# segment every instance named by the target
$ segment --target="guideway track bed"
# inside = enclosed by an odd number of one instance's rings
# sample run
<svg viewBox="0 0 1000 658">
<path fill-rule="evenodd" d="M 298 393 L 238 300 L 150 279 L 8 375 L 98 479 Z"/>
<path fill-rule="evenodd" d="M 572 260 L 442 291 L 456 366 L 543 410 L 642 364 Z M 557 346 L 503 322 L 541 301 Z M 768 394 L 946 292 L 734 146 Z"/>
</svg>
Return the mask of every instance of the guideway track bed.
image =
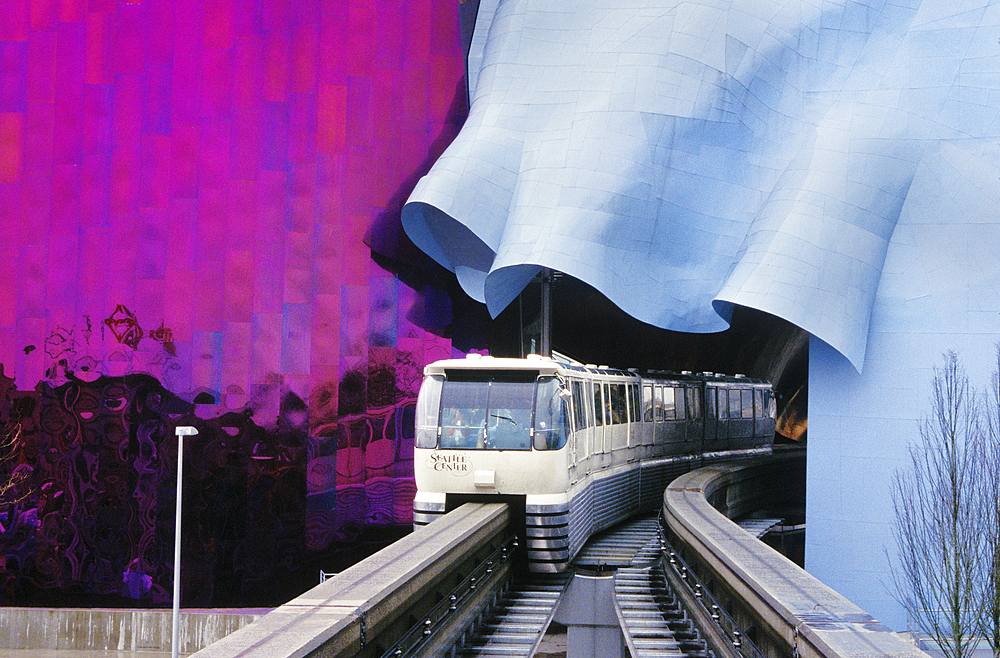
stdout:
<svg viewBox="0 0 1000 658">
<path fill-rule="evenodd" d="M 551 575 L 533 574 L 529 582 L 514 585 L 500 596 L 496 603 L 483 612 L 481 618 L 452 650 L 449 655 L 468 657 L 495 656 L 531 657 L 536 652 L 563 593 L 568 579 L 566 574 Z"/>
<path fill-rule="evenodd" d="M 196 654 L 199 658 L 323 656 L 533 656 L 551 619 L 563 620 L 564 610 L 577 609 L 581 593 L 601 582 L 610 611 L 610 629 L 623 628 L 623 644 L 634 657 L 650 658 L 689 656 L 723 658 L 752 655 L 750 639 L 767 656 L 857 657 L 875 655 L 920 656 L 924 654 L 717 511 L 709 500 L 736 516 L 768 508 L 754 497 L 765 479 L 773 492 L 781 472 L 791 470 L 785 460 L 805 459 L 800 455 L 783 455 L 703 468 L 675 479 L 663 494 L 662 521 L 638 518 L 598 536 L 580 552 L 568 575 L 528 574 L 514 556 L 510 506 L 500 503 L 467 503 Z"/>
<path fill-rule="evenodd" d="M 805 450 L 786 451 L 736 464 L 719 464 L 696 470 L 675 479 L 664 493 L 663 512 L 667 541 L 742 628 L 743 637 L 750 637 L 766 656 L 825 657 L 928 656 L 863 610 L 748 533 L 723 514 L 720 509 L 735 517 L 768 506 L 753 500 L 780 490 L 804 471 Z"/>
<path fill-rule="evenodd" d="M 615 607 L 621 623 L 624 636 L 631 653 L 639 658 L 705 657 L 710 655 L 704 641 L 685 610 L 680 600 L 671 589 L 658 565 L 651 565 L 643 567 L 629 567 L 619 570 L 615 576 Z"/>
</svg>

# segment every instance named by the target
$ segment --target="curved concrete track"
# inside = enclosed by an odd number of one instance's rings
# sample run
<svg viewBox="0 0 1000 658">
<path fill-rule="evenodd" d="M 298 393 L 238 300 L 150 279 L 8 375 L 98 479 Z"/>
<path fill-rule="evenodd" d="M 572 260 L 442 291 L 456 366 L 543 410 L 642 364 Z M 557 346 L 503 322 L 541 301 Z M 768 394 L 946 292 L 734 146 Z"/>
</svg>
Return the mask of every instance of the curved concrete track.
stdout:
<svg viewBox="0 0 1000 658">
<path fill-rule="evenodd" d="M 809 657 L 927 656 L 863 610 L 745 531 L 715 508 L 729 509 L 732 515 L 767 507 L 755 500 L 780 489 L 783 478 L 794 473 L 804 463 L 805 453 L 801 451 L 774 455 L 734 465 L 718 465 L 699 469 L 675 479 L 664 493 L 663 511 L 671 543 L 711 591 L 764 654 Z"/>
</svg>

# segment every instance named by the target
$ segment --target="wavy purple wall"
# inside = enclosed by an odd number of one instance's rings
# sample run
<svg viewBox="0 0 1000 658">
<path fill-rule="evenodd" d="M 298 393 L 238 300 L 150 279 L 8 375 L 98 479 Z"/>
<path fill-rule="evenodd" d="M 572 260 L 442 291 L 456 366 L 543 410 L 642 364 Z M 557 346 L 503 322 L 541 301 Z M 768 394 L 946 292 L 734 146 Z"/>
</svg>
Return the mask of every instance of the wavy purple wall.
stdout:
<svg viewBox="0 0 1000 658">
<path fill-rule="evenodd" d="M 407 244 L 398 229 L 398 210 L 416 179 L 452 138 L 465 114 L 462 52 L 457 3 L 447 0 L 135 0 L 5 0 L 0 33 L 0 409 L 7 424 L 22 429 L 16 462 L 35 493 L 23 504 L 1 507 L 4 603 L 30 602 L 55 592 L 163 601 L 170 585 L 176 424 L 194 424 L 185 523 L 185 605 L 249 605 L 279 600 L 290 575 L 325 566 L 319 558 L 408 526 L 413 486 L 408 420 L 423 363 L 451 354 L 449 298 L 427 282 L 440 275 Z"/>
</svg>

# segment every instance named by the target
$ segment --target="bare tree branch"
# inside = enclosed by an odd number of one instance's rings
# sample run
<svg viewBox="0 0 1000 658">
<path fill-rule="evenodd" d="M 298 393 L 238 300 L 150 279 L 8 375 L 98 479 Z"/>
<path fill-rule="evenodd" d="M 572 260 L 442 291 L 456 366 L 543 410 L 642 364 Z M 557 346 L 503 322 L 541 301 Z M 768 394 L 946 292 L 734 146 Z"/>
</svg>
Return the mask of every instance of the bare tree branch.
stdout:
<svg viewBox="0 0 1000 658">
<path fill-rule="evenodd" d="M 997 369 L 993 373 L 990 387 L 985 394 L 985 432 L 983 454 L 985 465 L 983 472 L 984 521 L 983 528 L 985 543 L 985 565 L 987 573 L 984 579 L 983 632 L 993 651 L 994 656 L 1000 656 L 1000 468 L 1000 384 L 1000 342 L 996 347 Z"/>
<path fill-rule="evenodd" d="M 982 466 L 981 451 L 983 445 L 979 406 L 956 354 L 948 351 L 941 368 L 934 368 L 930 415 L 919 425 L 920 442 L 910 446 L 910 471 L 896 472 L 892 492 L 896 523 L 894 533 L 899 567 L 892 575 L 896 598 L 919 628 L 935 639 L 947 658 L 961 658 L 971 655 L 979 641 L 986 543 L 984 532 L 983 502 L 980 487 Z"/>
</svg>

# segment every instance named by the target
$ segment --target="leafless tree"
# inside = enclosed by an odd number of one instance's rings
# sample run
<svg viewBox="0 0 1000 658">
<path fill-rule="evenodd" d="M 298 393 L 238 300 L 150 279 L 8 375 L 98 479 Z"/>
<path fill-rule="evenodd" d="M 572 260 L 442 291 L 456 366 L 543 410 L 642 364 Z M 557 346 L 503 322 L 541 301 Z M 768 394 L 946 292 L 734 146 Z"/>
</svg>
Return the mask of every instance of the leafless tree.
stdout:
<svg viewBox="0 0 1000 658">
<path fill-rule="evenodd" d="M 896 597 L 919 628 L 930 635 L 948 658 L 961 658 L 971 655 L 979 641 L 982 600 L 983 562 L 985 547 L 979 477 L 982 440 L 979 420 L 980 412 L 965 371 L 954 352 L 946 352 L 942 368 L 935 368 L 930 401 L 932 410 L 920 425 L 920 441 L 910 446 L 911 468 L 895 474 L 892 493 L 896 522 L 894 537 L 898 553 L 899 569 L 892 571 Z"/>
<path fill-rule="evenodd" d="M 986 573 L 984 579 L 983 632 L 993 651 L 994 656 L 1000 656 L 1000 344 L 996 344 L 997 370 L 993 372 L 991 386 L 986 390 L 984 411 L 985 419 L 985 438 L 983 450 L 983 508 L 984 516 L 983 531 L 986 544 L 984 565 Z"/>
</svg>

